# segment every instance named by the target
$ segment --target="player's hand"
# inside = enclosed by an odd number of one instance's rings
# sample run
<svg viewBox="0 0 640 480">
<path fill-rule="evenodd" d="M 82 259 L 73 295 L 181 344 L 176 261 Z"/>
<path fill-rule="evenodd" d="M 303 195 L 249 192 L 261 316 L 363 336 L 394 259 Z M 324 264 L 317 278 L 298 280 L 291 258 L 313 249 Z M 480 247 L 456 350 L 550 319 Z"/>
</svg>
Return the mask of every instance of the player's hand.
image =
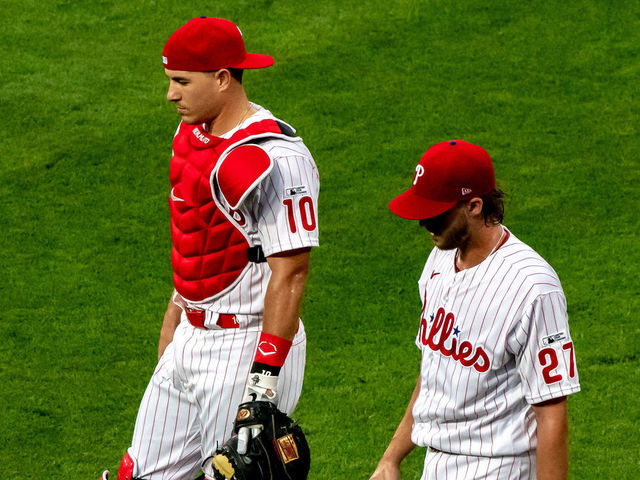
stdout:
<svg viewBox="0 0 640 480">
<path fill-rule="evenodd" d="M 242 455 L 246 455 L 251 440 L 259 436 L 262 431 L 265 427 L 265 423 L 271 419 L 263 412 L 270 412 L 269 407 L 260 407 L 261 403 L 267 404 L 270 402 L 254 402 L 244 403 L 240 405 L 236 417 L 234 428 L 238 435 L 237 450 L 238 454 Z M 248 407 L 251 404 L 251 408 Z"/>
<path fill-rule="evenodd" d="M 306 480 L 310 463 L 310 454 L 308 444 L 301 428 L 289 417 L 270 402 L 258 401 L 240 404 L 234 426 L 234 433 L 222 447 L 217 448 L 211 462 L 215 480 L 246 479 L 279 479 Z M 257 437 L 250 440 L 247 452 L 241 454 L 238 448 L 240 431 L 246 427 L 251 436 L 254 425 L 260 425 L 262 430 Z"/>
<path fill-rule="evenodd" d="M 238 431 L 238 438 L 237 451 L 240 455 L 244 455 L 247 453 L 250 440 L 256 438 L 261 432 L 264 428 L 264 424 L 260 424 L 249 427 L 241 427 Z"/>
<path fill-rule="evenodd" d="M 249 375 L 249 380 L 244 393 L 242 402 L 268 402 L 276 404 L 276 390 L 278 377 L 274 376 L 268 376 L 257 373 L 253 373 Z M 240 455 L 246 455 L 250 440 L 257 437 L 264 428 L 263 423 L 257 423 L 254 425 L 241 426 L 238 430 L 238 439 L 237 450 Z M 241 420 L 242 412 L 242 406 L 238 411 L 237 420 Z"/>
<path fill-rule="evenodd" d="M 370 480 L 400 480 L 400 470 L 399 465 L 386 459 L 382 459 L 379 463 L 376 469 L 370 478 Z"/>
<path fill-rule="evenodd" d="M 268 401 L 277 405 L 276 398 L 277 397 L 276 392 L 278 380 L 278 376 L 267 375 L 260 373 L 250 373 L 243 397 L 242 403 L 254 401 Z"/>
<path fill-rule="evenodd" d="M 267 375 L 263 373 L 250 373 L 248 381 L 243 397 L 242 403 L 253 402 L 269 402 L 277 405 L 276 401 L 277 397 L 276 390 L 279 376 Z M 264 427 L 263 423 L 259 422 L 259 415 L 255 424 L 250 425 L 246 425 L 246 421 L 237 431 L 238 437 L 237 452 L 241 455 L 246 455 L 250 440 L 257 437 Z M 241 404 L 236 419 L 236 424 L 242 423 L 243 409 Z"/>
</svg>

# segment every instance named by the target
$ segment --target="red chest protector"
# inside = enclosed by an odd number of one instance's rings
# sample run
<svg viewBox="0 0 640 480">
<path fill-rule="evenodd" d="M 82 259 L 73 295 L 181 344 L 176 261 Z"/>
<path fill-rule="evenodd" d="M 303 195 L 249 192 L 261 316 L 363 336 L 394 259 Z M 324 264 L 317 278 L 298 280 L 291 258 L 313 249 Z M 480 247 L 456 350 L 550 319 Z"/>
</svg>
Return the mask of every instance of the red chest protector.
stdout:
<svg viewBox="0 0 640 480">
<path fill-rule="evenodd" d="M 249 265 L 249 248 L 253 246 L 230 212 L 223 210 L 213 193 L 212 184 L 214 176 L 226 158 L 230 160 L 225 167 L 227 182 L 230 186 L 224 193 L 232 197 L 240 198 L 247 194 L 271 168 L 271 160 L 259 147 L 241 147 L 237 150 L 253 148 L 262 154 L 256 161 L 244 159 L 244 168 L 233 168 L 230 152 L 240 145 L 258 139 L 272 137 L 284 137 L 290 133 L 288 125 L 272 120 L 263 120 L 238 131 L 229 139 L 211 136 L 198 127 L 181 123 L 173 143 L 173 154 L 170 167 L 171 192 L 169 200 L 171 219 L 173 280 L 176 290 L 184 298 L 196 302 L 212 300 L 232 288 Z"/>
</svg>

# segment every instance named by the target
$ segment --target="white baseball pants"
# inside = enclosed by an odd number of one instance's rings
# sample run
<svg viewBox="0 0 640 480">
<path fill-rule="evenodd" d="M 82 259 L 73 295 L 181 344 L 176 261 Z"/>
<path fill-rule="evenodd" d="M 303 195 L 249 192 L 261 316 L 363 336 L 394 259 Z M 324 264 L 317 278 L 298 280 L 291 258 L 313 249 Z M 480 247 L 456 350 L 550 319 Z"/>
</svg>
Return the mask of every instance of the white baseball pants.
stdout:
<svg viewBox="0 0 640 480">
<path fill-rule="evenodd" d="M 429 448 L 426 454 L 423 473 L 421 480 L 474 480 L 478 479 L 497 480 L 536 480 L 535 459 L 534 452 L 517 456 L 491 457 L 472 456 L 451 454 Z"/>
<path fill-rule="evenodd" d="M 183 319 L 158 364 L 142 399 L 135 426 L 132 444 L 128 451 L 135 464 L 134 476 L 146 480 L 192 480 L 200 469 L 212 479 L 210 462 L 203 463 L 230 437 L 237 408 L 241 400 L 260 334 L 259 328 L 208 330 L 193 327 Z M 306 337 L 301 321 L 300 327 L 279 377 L 278 392 L 278 408 L 288 414 L 294 410 L 301 393 L 305 363 Z"/>
</svg>

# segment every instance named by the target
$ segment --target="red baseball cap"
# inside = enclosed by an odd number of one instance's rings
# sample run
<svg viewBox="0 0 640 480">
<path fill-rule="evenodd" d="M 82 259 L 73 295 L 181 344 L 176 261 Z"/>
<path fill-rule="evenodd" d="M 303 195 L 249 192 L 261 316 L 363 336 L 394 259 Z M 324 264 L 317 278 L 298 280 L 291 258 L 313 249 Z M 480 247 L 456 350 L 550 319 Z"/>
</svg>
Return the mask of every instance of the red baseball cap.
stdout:
<svg viewBox="0 0 640 480">
<path fill-rule="evenodd" d="M 439 143 L 429 148 L 416 167 L 412 187 L 391 201 L 389 207 L 393 213 L 403 218 L 417 220 L 435 217 L 454 207 L 460 201 L 484 195 L 495 189 L 495 177 L 491 160 L 487 152 L 479 146 L 460 140 L 454 140 Z"/>
<path fill-rule="evenodd" d="M 241 31 L 233 22 L 221 18 L 205 17 L 197 17 L 192 19 L 173 33 L 165 45 L 163 52 L 163 65 L 170 70 L 193 71 L 211 71 L 223 68 L 252 69 L 268 67 L 274 63 L 274 59 L 270 56 L 261 54 L 247 53 L 245 47 Z"/>
</svg>

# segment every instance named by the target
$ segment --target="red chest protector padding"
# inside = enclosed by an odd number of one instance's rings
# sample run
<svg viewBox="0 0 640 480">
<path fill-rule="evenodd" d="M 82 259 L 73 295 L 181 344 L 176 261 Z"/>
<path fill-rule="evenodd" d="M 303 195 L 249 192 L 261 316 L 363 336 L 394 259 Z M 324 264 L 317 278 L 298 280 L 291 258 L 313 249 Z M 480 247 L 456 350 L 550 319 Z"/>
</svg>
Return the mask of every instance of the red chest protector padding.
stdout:
<svg viewBox="0 0 640 480">
<path fill-rule="evenodd" d="M 171 230 L 173 243 L 172 260 L 174 285 L 178 293 L 188 300 L 197 301 L 211 299 L 235 284 L 249 263 L 248 254 L 249 243 L 242 232 L 233 224 L 217 206 L 213 198 L 210 180 L 219 158 L 230 146 L 239 144 L 256 136 L 266 136 L 270 133 L 283 134 L 275 120 L 263 120 L 237 132 L 229 139 L 210 136 L 200 128 L 182 123 L 173 142 L 173 154 L 170 167 L 171 193 L 169 201 L 171 217 Z"/>
</svg>

